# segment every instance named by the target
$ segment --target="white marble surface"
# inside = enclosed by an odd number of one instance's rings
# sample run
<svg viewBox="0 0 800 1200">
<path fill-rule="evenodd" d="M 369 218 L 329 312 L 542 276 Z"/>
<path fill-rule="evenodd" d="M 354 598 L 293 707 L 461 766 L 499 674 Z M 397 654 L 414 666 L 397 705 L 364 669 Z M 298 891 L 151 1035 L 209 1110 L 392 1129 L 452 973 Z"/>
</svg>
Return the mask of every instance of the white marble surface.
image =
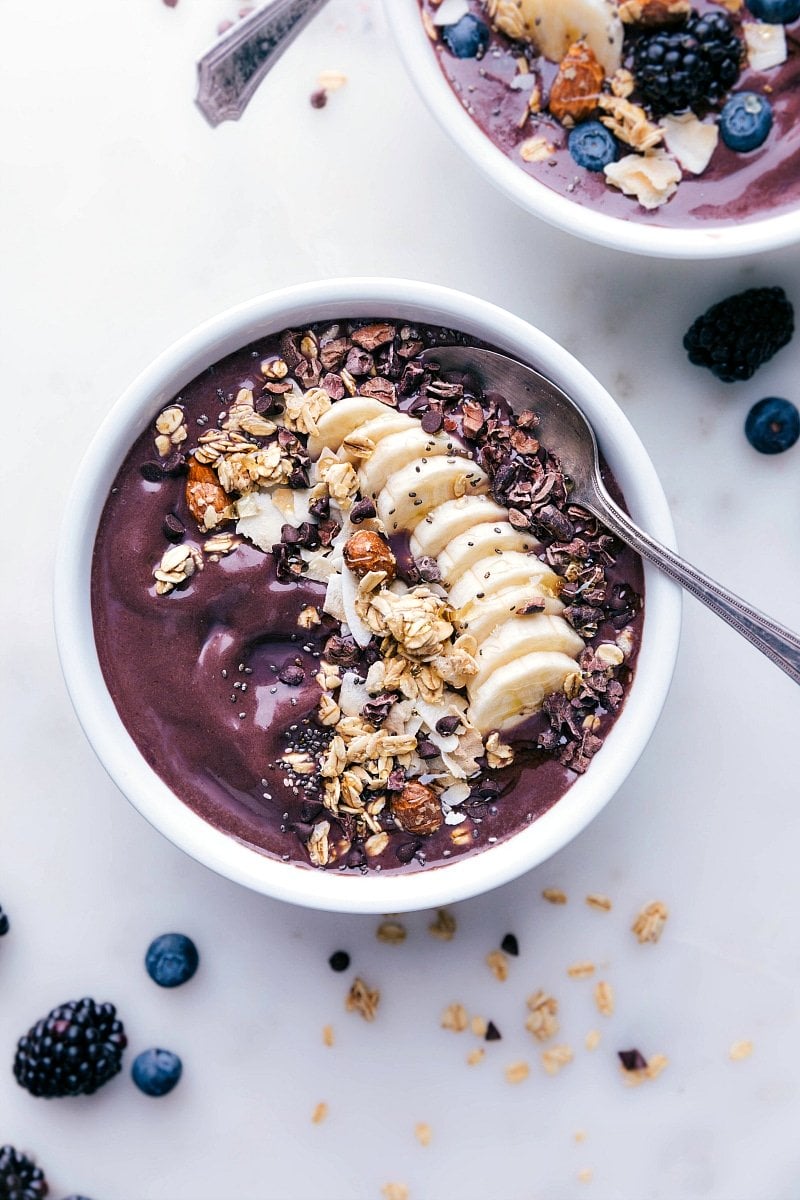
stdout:
<svg viewBox="0 0 800 1200">
<path fill-rule="evenodd" d="M 376 0 L 337 0 L 284 58 L 239 125 L 210 131 L 192 107 L 194 64 L 231 0 L 182 0 L 174 11 L 155 0 L 4 0 L 0 220 L 6 512 L 3 587 L 0 899 L 14 925 L 0 945 L 0 1060 L 9 1064 L 17 1036 L 55 1003 L 86 993 L 118 1003 L 135 1051 L 160 1043 L 183 1055 L 185 1078 L 168 1099 L 141 1097 L 125 1074 L 88 1101 L 35 1101 L 0 1071 L 0 1138 L 38 1155 L 57 1199 L 75 1191 L 99 1200 L 378 1200 L 387 1180 L 406 1182 L 412 1200 L 691 1200 L 791 1200 L 800 1190 L 800 1006 L 797 738 L 797 688 L 716 620 L 689 600 L 676 679 L 656 736 L 624 788 L 596 823 L 553 861 L 513 885 L 457 907 L 458 937 L 447 945 L 428 937 L 424 913 L 410 918 L 404 946 L 378 944 L 374 920 L 300 912 L 243 891 L 193 863 L 149 828 L 108 782 L 73 717 L 59 673 L 51 625 L 51 568 L 61 502 L 84 444 L 119 391 L 155 353 L 202 318 L 256 292 L 300 280 L 354 273 L 414 276 L 474 291 L 527 317 L 572 349 L 616 395 L 647 444 L 666 485 L 684 553 L 789 625 L 799 626 L 800 446 L 776 460 L 755 455 L 741 433 L 748 404 L 768 393 L 799 398 L 797 340 L 748 384 L 727 387 L 688 365 L 679 342 L 686 325 L 709 303 L 749 283 L 782 283 L 800 304 L 800 250 L 716 265 L 640 260 L 593 248 L 536 224 L 489 189 L 431 122 L 405 78 Z M 541 985 L 556 992 L 576 1061 L 554 1080 L 542 1072 L 537 1046 L 523 1028 L 524 997 Z M 154 987 L 141 966 L 149 938 L 173 927 L 193 935 L 203 956 L 196 980 L 171 994 Z M 454 1000 L 494 1019 L 504 1034 L 475 1068 L 464 1063 L 475 1039 L 438 1028 L 441 1007 Z M 384 997 L 372 1026 L 342 1008 L 348 976 L 333 975 L 325 959 L 338 946 Z M 630 1091 L 619 1080 L 614 1051 L 634 1045 L 671 1060 L 658 1081 Z M 590 983 L 566 978 L 568 963 L 593 958 L 618 993 L 612 1019 L 594 1013 Z M 660 897 L 672 912 L 660 945 L 640 947 L 627 928 L 639 906 Z M 511 929 L 523 947 L 505 984 L 492 979 L 483 957 Z M 340 67 L 350 80 L 322 112 L 307 103 L 319 70 Z M 528 1082 L 510 1088 L 503 1068 L 522 1057 L 534 1065 Z M 613 897 L 611 914 L 592 912 L 581 899 L 591 889 Z M 564 887 L 571 903 L 554 909 L 539 897 L 544 885 Z M 748 1062 L 729 1062 L 729 1044 L 748 1037 L 755 1047 Z M 434 1141 L 423 1149 L 412 1135 L 416 1121 L 430 1122 Z M 331 1106 L 327 1123 L 312 1126 L 311 1111 L 323 1099 Z M 581 1048 L 590 1027 L 604 1032 L 594 1055 Z M 333 1023 L 334 1048 L 322 1046 L 321 1027 Z"/>
</svg>

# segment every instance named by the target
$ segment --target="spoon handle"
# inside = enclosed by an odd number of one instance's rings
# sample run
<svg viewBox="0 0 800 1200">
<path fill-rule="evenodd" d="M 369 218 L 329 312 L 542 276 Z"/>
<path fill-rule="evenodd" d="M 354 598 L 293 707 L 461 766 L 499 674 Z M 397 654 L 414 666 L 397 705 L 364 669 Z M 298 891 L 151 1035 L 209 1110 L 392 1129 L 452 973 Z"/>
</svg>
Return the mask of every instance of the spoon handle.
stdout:
<svg viewBox="0 0 800 1200">
<path fill-rule="evenodd" d="M 198 62 L 198 89 L 195 102 L 211 125 L 216 126 L 226 120 L 236 120 L 241 116 L 264 77 L 303 28 L 326 4 L 328 0 L 271 0 L 267 4 L 242 20 L 218 41 Z"/>
<path fill-rule="evenodd" d="M 682 586 L 741 634 L 796 682 L 800 684 L 800 637 L 756 609 L 708 577 L 640 529 L 616 504 L 600 485 L 595 485 L 592 502 L 585 504 L 614 534 Z"/>
</svg>

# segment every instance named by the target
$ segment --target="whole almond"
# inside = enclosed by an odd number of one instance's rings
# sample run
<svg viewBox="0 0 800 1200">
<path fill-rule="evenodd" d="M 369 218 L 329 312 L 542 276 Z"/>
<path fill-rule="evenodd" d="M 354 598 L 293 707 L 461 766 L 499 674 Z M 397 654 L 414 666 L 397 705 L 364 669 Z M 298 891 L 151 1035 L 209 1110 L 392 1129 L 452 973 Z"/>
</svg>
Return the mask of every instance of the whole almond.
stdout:
<svg viewBox="0 0 800 1200">
<path fill-rule="evenodd" d="M 205 464 L 199 463 L 191 456 L 188 461 L 188 473 L 185 488 L 185 495 L 187 506 L 193 518 L 202 529 L 208 528 L 205 518 L 209 508 L 219 515 L 219 523 L 230 516 L 231 508 L 229 499 L 212 468 Z"/>
<path fill-rule="evenodd" d="M 393 799 L 392 804 L 394 816 L 406 832 L 429 836 L 443 825 L 443 815 L 440 802 L 436 794 L 427 786 L 413 781 L 406 784 L 401 793 Z"/>
<path fill-rule="evenodd" d="M 586 42 L 580 41 L 573 44 L 561 63 L 550 92 L 549 109 L 552 115 L 566 126 L 570 127 L 588 118 L 595 111 L 604 79 L 604 71 L 593 51 Z"/>
<path fill-rule="evenodd" d="M 357 575 L 362 577 L 371 572 L 384 572 L 388 580 L 394 579 L 396 571 L 396 560 L 388 544 L 378 533 L 368 530 L 360 530 L 349 538 L 344 548 L 344 559 L 347 566 Z"/>
</svg>

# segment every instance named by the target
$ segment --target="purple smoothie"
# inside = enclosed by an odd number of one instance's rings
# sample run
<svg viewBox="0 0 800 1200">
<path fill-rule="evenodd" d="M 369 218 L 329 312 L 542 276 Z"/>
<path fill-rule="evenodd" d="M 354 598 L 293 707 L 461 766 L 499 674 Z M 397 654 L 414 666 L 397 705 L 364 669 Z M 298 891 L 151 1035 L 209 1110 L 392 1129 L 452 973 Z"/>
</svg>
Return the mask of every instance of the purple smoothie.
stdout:
<svg viewBox="0 0 800 1200">
<path fill-rule="evenodd" d="M 458 59 L 438 40 L 434 50 L 442 71 L 468 113 L 488 137 L 518 167 L 554 191 L 586 207 L 595 208 L 610 216 L 659 226 L 688 227 L 709 221 L 729 225 L 792 211 L 800 200 L 800 21 L 786 27 L 788 57 L 784 64 L 759 73 L 745 65 L 733 91 L 750 91 L 768 95 L 774 114 L 773 128 L 762 147 L 747 153 L 735 153 L 720 140 L 707 169 L 698 177 L 685 172 L 676 192 L 663 206 L 648 212 L 633 198 L 608 185 L 603 175 L 577 166 L 567 148 L 568 130 L 545 111 L 523 121 L 527 95 L 509 86 L 517 74 L 517 60 L 525 48 L 494 29 L 484 57 Z M 528 163 L 520 156 L 520 147 L 528 138 L 543 136 L 556 148 L 547 161 Z M 545 100 L 559 68 L 528 50 L 541 82 Z M 720 4 L 705 0 L 694 0 L 693 7 L 699 14 L 724 12 Z M 483 0 L 469 0 L 470 13 L 487 21 Z M 736 27 L 753 18 L 744 9 L 731 15 Z M 420 0 L 425 13 L 435 17 L 436 5 L 429 0 Z M 627 146 L 620 153 L 633 153 Z"/>
<path fill-rule="evenodd" d="M 339 626 L 330 615 L 309 629 L 298 628 L 297 616 L 307 605 L 322 606 L 326 586 L 306 579 L 279 581 L 274 556 L 245 542 L 225 557 L 206 556 L 205 567 L 167 595 L 155 595 L 153 568 L 168 547 L 165 518 L 186 531 L 182 544 L 201 548 L 210 535 L 200 533 L 186 504 L 184 454 L 170 458 L 164 477 L 153 480 L 153 430 L 148 427 L 137 440 L 117 474 L 99 524 L 92 566 L 92 607 L 96 644 L 105 680 L 124 725 L 149 765 L 182 801 L 217 828 L 267 854 L 310 868 L 304 840 L 323 812 L 320 775 L 299 776 L 286 768 L 285 753 L 300 748 L 316 754 L 331 736 L 314 720 L 322 690 L 315 678 L 326 642 Z M 535 746 L 549 722 L 540 714 L 512 732 L 517 754 L 513 767 L 485 772 L 475 782 L 457 844 L 447 824 L 425 838 L 415 838 L 392 826 L 388 848 L 368 861 L 355 840 L 349 853 L 331 869 L 409 871 L 478 852 L 514 834 L 559 801 L 576 777 L 575 771 Z M 204 429 L 214 427 L 242 386 L 261 387 L 260 362 L 280 353 L 285 336 L 261 339 L 205 371 L 175 398 L 185 412 L 188 452 Z M 612 640 L 625 625 L 632 631 L 634 649 L 619 676 L 626 690 L 635 662 L 642 621 L 643 576 L 639 559 L 618 545 L 606 570 L 608 598 L 594 642 Z M 399 380 L 413 356 L 395 353 L 402 344 L 399 332 L 395 344 L 373 356 L 383 378 Z M 406 350 L 467 339 L 453 331 L 417 328 L 406 339 Z M 596 734 L 602 739 L 617 715 L 598 703 Z M 398 397 L 400 407 L 413 411 L 420 397 L 412 391 Z M 450 419 L 456 439 L 460 417 Z M 623 599 L 610 602 L 616 586 Z M 397 553 L 402 574 L 404 554 Z"/>
</svg>

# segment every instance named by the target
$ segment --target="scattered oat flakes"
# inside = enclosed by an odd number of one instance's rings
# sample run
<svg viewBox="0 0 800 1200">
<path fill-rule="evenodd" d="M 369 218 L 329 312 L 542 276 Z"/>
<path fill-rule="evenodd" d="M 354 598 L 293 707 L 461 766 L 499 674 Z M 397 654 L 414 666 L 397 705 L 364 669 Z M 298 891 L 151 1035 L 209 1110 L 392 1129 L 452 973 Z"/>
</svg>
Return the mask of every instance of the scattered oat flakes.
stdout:
<svg viewBox="0 0 800 1200">
<path fill-rule="evenodd" d="M 557 1033 L 559 1028 L 557 1017 L 558 1002 L 555 998 L 544 991 L 540 990 L 528 998 L 527 1003 L 530 1013 L 525 1022 L 525 1027 L 538 1040 L 544 1042 Z"/>
<path fill-rule="evenodd" d="M 524 162 L 531 163 L 545 161 L 552 157 L 556 147 L 543 136 L 529 138 L 522 142 L 519 148 L 520 155 Z"/>
<path fill-rule="evenodd" d="M 323 1027 L 322 1034 L 323 1044 L 328 1047 L 333 1047 L 335 1039 L 333 1026 L 329 1024 Z"/>
<path fill-rule="evenodd" d="M 559 1044 L 543 1051 L 541 1056 L 544 1069 L 548 1075 L 556 1075 L 565 1066 L 572 1062 L 574 1055 L 572 1048 L 566 1044 Z"/>
<path fill-rule="evenodd" d="M 485 751 L 487 764 L 490 769 L 499 769 L 511 765 L 514 760 L 514 751 L 512 747 L 501 742 L 497 732 L 491 732 L 486 740 L 485 745 Z"/>
<path fill-rule="evenodd" d="M 508 978 L 509 969 L 508 962 L 509 964 L 508 956 L 501 950 L 494 950 L 487 955 L 486 962 L 496 979 L 502 982 Z"/>
<path fill-rule="evenodd" d="M 408 1200 L 409 1196 L 409 1189 L 405 1184 L 397 1182 L 389 1182 L 382 1187 L 381 1193 L 385 1200 Z"/>
<path fill-rule="evenodd" d="M 622 1066 L 621 1070 L 625 1084 L 631 1087 L 638 1086 L 646 1081 L 655 1079 L 661 1074 L 668 1064 L 668 1058 L 662 1054 L 652 1055 L 645 1066 L 629 1070 Z"/>
<path fill-rule="evenodd" d="M 591 961 L 582 961 L 574 964 L 567 968 L 567 974 L 573 978 L 587 978 L 594 974 L 595 966 Z"/>
<path fill-rule="evenodd" d="M 588 1032 L 585 1038 L 585 1046 L 588 1051 L 594 1051 L 599 1046 L 601 1039 L 601 1033 L 597 1030 L 593 1029 Z"/>
<path fill-rule="evenodd" d="M 522 1059 L 506 1067 L 505 1074 L 506 1081 L 510 1084 L 518 1084 L 527 1079 L 530 1073 L 530 1065 Z"/>
<path fill-rule="evenodd" d="M 668 916 L 668 909 L 661 901 L 655 901 L 645 906 L 639 913 L 631 928 L 638 940 L 642 944 L 650 942 L 654 943 L 659 940 Z"/>
<path fill-rule="evenodd" d="M 485 1037 L 488 1029 L 488 1023 L 486 1019 L 480 1016 L 476 1015 L 471 1018 L 470 1025 L 471 1030 L 474 1035 L 480 1037 Z"/>
<path fill-rule="evenodd" d="M 348 993 L 345 1003 L 346 1011 L 351 1012 L 357 1012 L 367 1021 L 373 1021 L 377 1015 L 377 1011 L 380 1000 L 380 993 L 377 989 L 371 990 L 368 986 L 360 977 L 356 977 Z"/>
<path fill-rule="evenodd" d="M 298 616 L 297 621 L 298 626 L 304 629 L 309 629 L 320 624 L 321 618 L 318 609 L 312 605 L 305 606 Z"/>
<path fill-rule="evenodd" d="M 312 1115 L 312 1123 L 316 1124 L 320 1124 L 327 1118 L 329 1110 L 328 1104 L 324 1102 L 321 1102 L 316 1105 Z"/>
<path fill-rule="evenodd" d="M 586 904 L 597 910 L 608 911 L 612 910 L 612 901 L 606 896 L 601 894 L 591 893 L 586 897 Z"/>
<path fill-rule="evenodd" d="M 748 1040 L 739 1040 L 732 1044 L 729 1051 L 729 1056 L 732 1061 L 740 1061 L 747 1058 L 752 1054 L 754 1046 L 752 1041 Z"/>
<path fill-rule="evenodd" d="M 341 71 L 332 69 L 328 69 L 320 73 L 317 79 L 317 86 L 322 89 L 328 92 L 336 91 L 342 88 L 346 83 L 348 79 L 347 75 Z"/>
<path fill-rule="evenodd" d="M 561 905 L 566 904 L 568 898 L 565 892 L 560 889 L 554 888 L 545 888 L 542 892 L 542 897 L 550 903 L 557 905 Z"/>
<path fill-rule="evenodd" d="M 597 1008 L 601 1015 L 609 1016 L 613 1014 L 614 1008 L 614 992 L 612 987 L 607 981 L 598 981 L 594 990 L 594 997 Z"/>
<path fill-rule="evenodd" d="M 428 926 L 428 932 L 439 940 L 448 941 L 452 940 L 455 935 L 457 926 L 455 918 L 446 909 L 438 909 L 435 920 Z"/>
<path fill-rule="evenodd" d="M 456 1032 L 463 1032 L 468 1028 L 469 1022 L 467 1011 L 463 1005 L 459 1003 L 453 1003 L 445 1008 L 442 1014 L 441 1022 L 441 1026 L 446 1029 Z"/>
<path fill-rule="evenodd" d="M 587 1183 L 592 1181 L 593 1174 L 590 1168 L 583 1168 L 578 1173 L 577 1177 L 580 1182 Z"/>
<path fill-rule="evenodd" d="M 405 941 L 407 934 L 406 928 L 398 921 L 392 920 L 385 920 L 378 927 L 376 934 L 378 940 L 384 943 L 392 945 L 398 945 Z"/>
<path fill-rule="evenodd" d="M 467 1057 L 467 1064 L 471 1066 L 479 1064 L 485 1056 L 485 1050 L 483 1047 L 479 1047 L 472 1050 Z"/>
<path fill-rule="evenodd" d="M 417 1141 L 423 1146 L 428 1146 L 432 1139 L 432 1130 L 430 1125 L 425 1122 L 420 1122 L 416 1124 L 414 1131 Z"/>
</svg>

